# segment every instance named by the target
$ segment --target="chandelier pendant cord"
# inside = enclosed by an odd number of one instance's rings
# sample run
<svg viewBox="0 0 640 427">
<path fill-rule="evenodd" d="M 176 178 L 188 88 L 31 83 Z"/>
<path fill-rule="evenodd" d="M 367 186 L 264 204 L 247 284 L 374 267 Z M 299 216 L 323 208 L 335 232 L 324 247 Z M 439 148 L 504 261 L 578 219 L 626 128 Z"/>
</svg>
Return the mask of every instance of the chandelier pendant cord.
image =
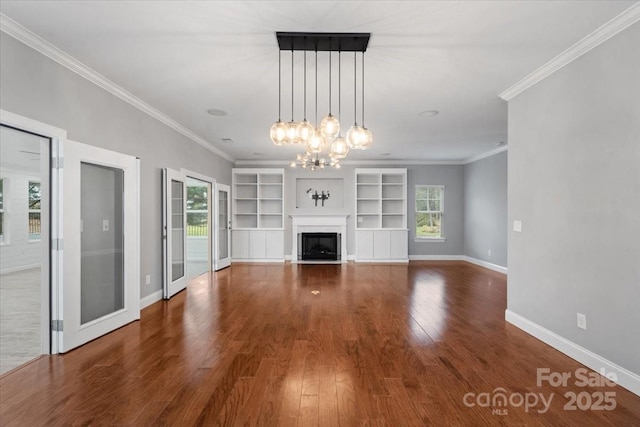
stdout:
<svg viewBox="0 0 640 427">
<path fill-rule="evenodd" d="M 304 117 L 303 121 L 307 121 L 307 109 L 306 111 L 307 103 L 307 96 L 306 98 L 307 92 L 307 81 L 306 76 L 307 72 L 306 67 L 307 69 L 307 64 L 306 59 L 307 55 L 307 51 L 305 49 L 304 54 Z M 306 37 L 305 39 L 305 45 L 306 43 Z"/>
<path fill-rule="evenodd" d="M 339 69 L 338 84 L 339 88 L 338 101 L 338 109 L 339 107 L 338 115 L 338 119 L 341 120 L 342 119 L 341 114 L 341 50 L 339 50 L 339 63 L 338 67 Z"/>
<path fill-rule="evenodd" d="M 293 47 L 292 45 L 291 54 L 291 65 L 292 63 L 291 70 L 291 83 L 292 89 L 291 96 L 292 102 L 291 101 L 292 108 L 292 112 L 291 110 L 292 115 L 291 122 L 295 121 L 294 120 L 294 52 Z"/>
<path fill-rule="evenodd" d="M 363 129 L 365 127 L 364 120 L 365 114 L 364 112 L 365 106 L 364 81 L 364 52 L 362 52 L 362 74 L 361 83 L 362 103 L 361 107 L 362 115 L 362 125 Z"/>
<path fill-rule="evenodd" d="M 357 54 L 358 53 L 354 52 L 354 126 L 358 125 L 357 124 L 357 107 L 356 109 L 357 103 L 357 77 L 356 79 L 357 71 Z"/>
<path fill-rule="evenodd" d="M 329 113 L 331 116 L 331 106 L 332 102 L 331 96 L 332 90 L 331 73 L 332 65 L 331 63 L 332 53 L 333 52 L 329 51 Z M 330 41 L 331 43 L 331 38 Z"/>
<path fill-rule="evenodd" d="M 278 105 L 278 122 L 281 122 L 281 54 L 282 56 L 281 51 L 279 51 L 278 66 L 279 66 L 278 71 L 279 69 L 279 86 Z"/>
<path fill-rule="evenodd" d="M 317 45 L 316 43 L 315 56 L 315 121 L 317 127 L 318 121 L 318 60 L 317 49 Z"/>
</svg>

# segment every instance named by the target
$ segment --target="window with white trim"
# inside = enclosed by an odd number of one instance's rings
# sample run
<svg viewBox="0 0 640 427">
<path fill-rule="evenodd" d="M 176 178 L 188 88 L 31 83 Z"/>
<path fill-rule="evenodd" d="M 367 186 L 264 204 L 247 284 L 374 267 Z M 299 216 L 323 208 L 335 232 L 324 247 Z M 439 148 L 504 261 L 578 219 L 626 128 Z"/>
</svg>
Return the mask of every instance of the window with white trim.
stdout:
<svg viewBox="0 0 640 427">
<path fill-rule="evenodd" d="M 444 185 L 416 185 L 415 190 L 415 203 L 416 239 L 443 239 L 444 195 Z"/>
<path fill-rule="evenodd" d="M 5 220 L 4 197 L 4 179 L 0 179 L 0 243 L 4 243 L 5 239 Z"/>
<path fill-rule="evenodd" d="M 40 182 L 34 181 L 28 181 L 28 239 L 31 241 L 37 241 L 41 239 L 41 186 Z"/>
</svg>

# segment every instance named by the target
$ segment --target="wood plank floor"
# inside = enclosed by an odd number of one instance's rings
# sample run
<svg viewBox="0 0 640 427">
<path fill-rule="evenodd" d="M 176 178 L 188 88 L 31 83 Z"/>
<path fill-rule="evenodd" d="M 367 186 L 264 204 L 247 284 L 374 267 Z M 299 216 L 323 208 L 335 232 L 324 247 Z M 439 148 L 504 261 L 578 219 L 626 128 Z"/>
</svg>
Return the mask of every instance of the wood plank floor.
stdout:
<svg viewBox="0 0 640 427">
<path fill-rule="evenodd" d="M 405 265 L 236 265 L 215 274 L 201 276 L 170 301 L 156 303 L 142 312 L 142 319 L 62 356 L 45 356 L 0 378 L 0 424 L 9 426 L 66 425 L 220 425 L 313 426 L 530 425 L 537 426 L 640 425 L 640 398 L 619 387 L 591 387 L 536 385 L 536 369 L 573 373 L 583 366 L 505 322 L 506 276 L 462 262 L 436 262 Z M 615 410 L 565 410 L 567 392 L 601 393 L 614 392 Z M 553 397 L 547 411 L 542 401 L 527 410 L 517 396 L 532 399 L 533 394 Z M 500 387 L 511 403 L 504 406 L 494 399 Z M 493 399 L 493 406 L 482 406 L 484 396 Z"/>
</svg>

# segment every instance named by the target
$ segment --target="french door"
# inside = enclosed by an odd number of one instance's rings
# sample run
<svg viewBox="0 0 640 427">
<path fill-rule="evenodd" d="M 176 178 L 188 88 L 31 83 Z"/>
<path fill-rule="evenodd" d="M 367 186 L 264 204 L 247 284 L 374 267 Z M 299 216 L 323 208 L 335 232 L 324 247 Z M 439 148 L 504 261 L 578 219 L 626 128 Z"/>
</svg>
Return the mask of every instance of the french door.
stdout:
<svg viewBox="0 0 640 427">
<path fill-rule="evenodd" d="M 231 262 L 230 251 L 230 186 L 216 183 L 215 188 L 215 227 L 216 233 L 215 240 L 216 244 L 214 270 L 216 271 L 229 266 Z"/>
<path fill-rule="evenodd" d="M 187 287 L 186 272 L 186 175 L 182 172 L 166 168 L 163 171 L 163 296 L 166 300 Z"/>
<path fill-rule="evenodd" d="M 139 160 L 131 156 L 67 140 L 63 144 L 60 154 L 64 153 L 60 181 L 62 192 L 62 237 L 57 244 L 62 260 L 62 294 L 59 298 L 59 310 L 62 314 L 61 324 L 53 326 L 58 331 L 59 352 L 65 352 L 140 318 L 139 251 Z"/>
</svg>

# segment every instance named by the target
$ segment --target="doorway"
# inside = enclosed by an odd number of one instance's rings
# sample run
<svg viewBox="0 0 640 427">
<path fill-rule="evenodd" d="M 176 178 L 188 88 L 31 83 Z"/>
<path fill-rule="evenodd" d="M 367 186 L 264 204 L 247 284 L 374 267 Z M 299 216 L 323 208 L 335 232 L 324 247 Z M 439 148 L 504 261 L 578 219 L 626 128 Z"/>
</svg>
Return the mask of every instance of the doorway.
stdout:
<svg viewBox="0 0 640 427">
<path fill-rule="evenodd" d="M 50 317 L 49 304 L 50 287 L 49 272 L 49 209 L 50 203 L 49 165 L 51 139 L 31 132 L 2 124 L 0 128 L 0 374 L 13 369 L 41 355 L 50 351 L 48 325 Z"/>
<path fill-rule="evenodd" d="M 186 181 L 186 219 L 187 223 L 186 232 L 186 251 L 187 283 L 193 279 L 201 275 L 210 271 L 211 261 L 211 205 L 210 201 L 211 197 L 211 183 L 203 180 L 197 179 L 187 176 Z"/>
</svg>

